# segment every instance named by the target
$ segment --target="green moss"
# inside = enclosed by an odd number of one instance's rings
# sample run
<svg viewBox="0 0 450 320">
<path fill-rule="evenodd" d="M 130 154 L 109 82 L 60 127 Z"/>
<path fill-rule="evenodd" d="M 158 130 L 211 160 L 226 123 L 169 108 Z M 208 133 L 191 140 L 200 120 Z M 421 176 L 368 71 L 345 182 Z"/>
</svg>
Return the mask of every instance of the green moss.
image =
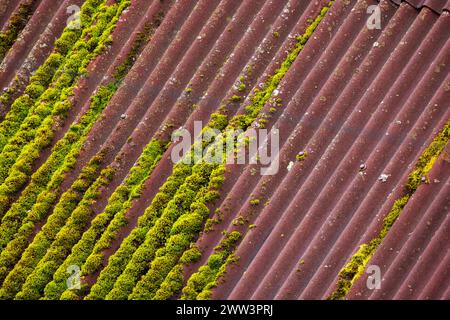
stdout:
<svg viewBox="0 0 450 320">
<path fill-rule="evenodd" d="M 217 191 L 223 182 L 224 165 L 199 163 L 187 165 L 181 162 L 174 166 L 172 174 L 161 188 L 138 222 L 137 226 L 123 242 L 120 247 L 109 259 L 107 266 L 103 268 L 97 280 L 86 299 L 144 299 L 166 296 L 179 289 L 183 262 L 180 260 L 201 229 L 209 214 L 206 204 L 219 196 Z M 253 96 L 251 112 L 243 117 L 243 121 L 239 121 L 234 118 L 229 121 L 222 107 L 211 119 L 204 131 L 212 128 L 224 131 L 227 127 L 240 128 L 245 130 L 256 117 L 263 105 L 267 102 L 276 86 L 268 86 L 265 90 L 263 95 Z M 228 245 L 234 246 L 234 233 L 216 249 L 225 255 L 220 262 L 212 265 L 211 281 L 217 281 L 216 277 L 224 271 L 224 263 L 232 259 L 229 250 L 223 250 Z M 213 151 L 214 144 L 225 143 L 225 135 L 214 142 L 205 140 L 199 143 Z M 85 275 L 98 268 L 86 268 L 90 263 L 86 263 L 83 271 Z M 287 69 L 279 72 L 276 81 L 280 81 Z M 238 102 L 237 96 L 230 102 Z M 208 281 L 205 285 L 213 286 Z M 214 269 L 220 265 L 219 270 Z"/>
<path fill-rule="evenodd" d="M 233 95 L 230 99 L 231 102 L 238 102 L 242 100 L 242 97 L 237 95 Z"/>
<path fill-rule="evenodd" d="M 251 97 L 251 104 L 245 107 L 246 113 L 235 116 L 229 122 L 227 128 L 232 129 L 242 129 L 245 131 L 258 116 L 265 105 L 269 100 L 294 61 L 297 57 L 314 30 L 326 13 L 332 2 L 330 2 L 328 7 L 324 8 L 319 15 L 306 30 L 304 35 L 298 38 L 298 42 L 279 67 L 272 76 L 268 78 L 261 89 L 255 89 Z M 192 275 L 183 289 L 182 299 L 209 299 L 211 296 L 211 289 L 216 286 L 221 276 L 226 270 L 228 264 L 235 262 L 237 258 L 232 254 L 232 250 L 241 234 L 234 232 L 232 237 L 227 233 L 220 246 L 216 250 L 217 252 L 210 257 L 207 264 L 201 267 L 198 272 Z M 251 205 L 259 205 L 259 199 L 251 199 Z M 263 127 L 267 120 L 261 117 L 260 123 Z M 237 224 L 246 223 L 245 219 L 236 222 Z M 247 71 L 251 73 L 251 69 Z"/>
<path fill-rule="evenodd" d="M 433 166 L 436 160 L 443 151 L 445 147 L 448 143 L 450 138 L 450 121 L 448 121 L 444 127 L 428 147 L 423 152 L 416 163 L 414 169 L 409 175 L 403 196 L 395 201 L 390 211 L 384 219 L 382 227 L 378 235 L 369 242 L 361 245 L 357 252 L 350 258 L 350 260 L 340 272 L 338 278 L 336 289 L 328 299 L 344 299 L 354 283 L 363 273 L 367 264 L 387 234 L 418 187 L 422 182 L 422 177 L 427 175 Z"/>
<path fill-rule="evenodd" d="M 111 169 L 103 170 L 101 175 L 91 187 L 91 182 L 84 180 L 87 176 L 92 182 L 99 170 L 94 168 L 102 163 L 98 157 L 94 157 L 90 164 L 84 168 L 81 176 L 75 182 L 69 191 L 64 194 L 56 208 L 62 208 L 60 215 L 64 212 L 73 212 L 68 221 L 67 225 L 57 234 L 54 242 L 44 257 L 33 272 L 33 277 L 26 281 L 22 291 L 17 298 L 31 298 L 40 296 L 44 285 L 48 282 L 50 276 L 57 266 L 61 263 L 80 236 L 84 227 L 90 220 L 92 213 L 90 206 L 97 197 L 100 187 L 108 183 L 113 174 Z M 64 138 L 55 146 L 52 155 L 65 155 L 66 153 L 56 147 L 71 145 L 65 142 L 78 142 L 70 146 L 72 150 L 63 167 L 57 170 L 48 186 L 46 193 L 41 193 L 35 206 L 36 210 L 30 213 L 29 217 L 39 220 L 56 198 L 51 196 L 62 180 L 62 172 L 75 164 L 75 154 L 81 149 L 82 141 L 77 140 L 77 134 L 86 134 L 117 88 L 122 79 L 116 78 L 114 82 L 99 89 L 97 94 L 91 100 L 91 107 L 87 114 L 83 116 L 78 124 L 72 126 Z M 155 159 L 164 151 L 156 147 L 152 152 L 144 152 L 138 165 L 142 165 L 143 159 L 152 158 L 148 164 L 153 167 Z M 84 195 L 82 200 L 78 205 L 74 197 L 77 193 L 82 194 L 90 187 Z M 39 184 L 44 185 L 46 180 L 36 176 L 36 184 L 32 187 L 37 188 Z M 139 190 L 131 189 L 130 198 L 138 196 Z M 33 228 L 21 228 L 18 234 L 25 232 L 31 232 Z M 55 163 L 47 161 L 43 166 L 49 169 Z M 18 236 L 16 242 L 24 243 L 25 236 Z M 22 203 L 32 204 L 33 200 L 28 199 Z M 56 283 L 51 283 L 49 291 L 56 292 L 51 288 Z M 128 64 L 131 56 L 123 64 Z M 16 248 L 15 254 L 22 252 Z M 100 216 L 96 221 L 103 222 Z M 32 193 L 36 194 L 35 189 L 31 189 Z M 52 263 L 52 267 L 49 267 L 48 261 Z M 53 267 L 52 273 L 48 270 Z M 29 224 L 26 220 L 24 226 Z M 11 294 L 4 291 L 5 295 Z M 138 51 L 132 51 L 137 55 Z M 123 70 L 122 65 L 118 67 Z M 38 215 L 33 214 L 40 211 Z M 28 259 L 32 263 L 33 259 Z M 76 207 L 75 211 L 71 209 Z"/>
<path fill-rule="evenodd" d="M 27 2 L 20 2 L 18 9 L 9 21 L 8 25 L 4 31 L 0 33 L 0 62 L 4 59 L 5 55 L 14 43 L 21 32 L 25 27 L 33 13 L 33 9 L 38 1 L 36 0 L 32 0 Z"/>
<path fill-rule="evenodd" d="M 115 237 L 118 231 L 124 224 L 126 210 L 130 208 L 132 200 L 139 196 L 144 182 L 153 170 L 167 146 L 166 144 L 156 141 L 152 141 L 143 151 L 135 166 L 131 169 L 129 174 L 122 185 L 118 187 L 110 197 L 105 211 L 97 215 L 92 222 L 90 227 L 72 249 L 71 253 L 56 271 L 53 277 L 53 281 L 48 284 L 45 289 L 45 299 L 56 299 L 66 290 L 65 283 L 67 278 L 66 269 L 69 265 L 75 264 L 81 266 L 89 259 L 89 263 L 85 268 L 101 265 L 103 261 L 102 251 L 110 245 L 110 243 Z M 93 185 L 93 190 L 97 190 L 108 183 L 114 175 L 114 170 L 108 168 L 107 170 L 103 170 L 99 177 Z M 84 207 L 88 210 L 96 197 L 92 197 L 88 191 L 78 207 Z M 86 224 L 79 224 L 80 227 Z M 53 263 L 56 260 L 52 258 Z"/>
<path fill-rule="evenodd" d="M 209 299 L 211 295 L 211 290 L 217 283 L 220 278 L 226 271 L 228 265 L 237 261 L 237 258 L 231 253 L 235 245 L 241 237 L 241 233 L 234 231 L 230 233 L 226 233 L 220 244 L 215 249 L 215 253 L 210 256 L 206 265 L 202 266 L 199 270 L 190 277 L 186 285 L 183 289 L 181 299 L 186 300 L 205 299 Z"/>
<path fill-rule="evenodd" d="M 47 90 L 43 92 L 42 78 L 48 81 L 49 76 L 42 73 L 49 65 L 48 63 L 31 78 L 31 82 L 25 91 L 24 98 L 16 101 L 13 105 L 4 122 L 0 126 L 0 140 L 3 146 L 3 151 L 0 155 L 0 180 L 1 186 L 9 195 L 13 195 L 21 189 L 32 173 L 32 165 L 39 155 L 41 150 L 49 145 L 53 138 L 55 123 L 64 119 L 71 106 L 70 98 L 73 94 L 73 89 L 75 85 L 79 69 L 84 67 L 96 56 L 102 51 L 98 48 L 103 46 L 102 38 L 111 33 L 123 9 L 123 4 L 130 2 L 124 0 L 119 4 L 99 8 L 104 11 L 97 18 L 95 25 L 83 30 L 83 34 L 91 36 L 93 48 L 89 51 L 88 44 L 82 39 L 78 40 L 54 76 L 52 83 Z M 20 106 L 21 111 L 15 109 L 14 104 L 19 100 L 27 103 Z M 33 100 L 39 97 L 33 108 Z M 58 54 L 49 57 L 50 61 Z M 94 37 L 97 32 L 100 36 Z M 0 212 L 1 217 L 5 212 Z"/>
</svg>

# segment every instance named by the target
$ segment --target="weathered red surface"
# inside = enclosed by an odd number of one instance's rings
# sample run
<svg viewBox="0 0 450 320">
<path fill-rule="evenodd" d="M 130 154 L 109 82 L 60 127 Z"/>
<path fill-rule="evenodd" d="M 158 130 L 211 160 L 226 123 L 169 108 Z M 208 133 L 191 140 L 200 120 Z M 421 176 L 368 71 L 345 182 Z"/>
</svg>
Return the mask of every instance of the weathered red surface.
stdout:
<svg viewBox="0 0 450 320">
<path fill-rule="evenodd" d="M 444 155 L 438 159 L 428 177 L 429 184 L 421 185 L 405 208 L 402 214 L 394 225 L 374 256 L 368 264 L 380 266 L 382 278 L 381 289 L 374 291 L 368 290 L 366 286 L 367 275 L 362 276 L 355 284 L 347 297 L 351 299 L 444 299 L 445 290 L 450 286 L 449 264 L 450 222 L 449 214 L 450 210 L 450 163 L 448 155 Z"/>
<path fill-rule="evenodd" d="M 381 1 L 382 29 L 367 30 L 367 7 L 379 1 L 335 1 L 278 87 L 282 105 L 268 120 L 267 127 L 280 129 L 280 170 L 274 176 L 261 176 L 256 165 L 228 165 L 220 198 L 210 209 L 220 208 L 224 218 L 211 232 L 203 233 L 196 242 L 203 254 L 201 260 L 185 268 L 185 280 L 204 264 L 222 239 L 224 230 L 238 230 L 245 236 L 235 251 L 240 261 L 230 266 L 212 296 L 218 299 L 324 299 L 334 291 L 338 274 L 358 247 L 378 234 L 383 219 L 401 193 L 406 179 L 418 157 L 450 117 L 450 18 L 446 1 L 431 0 L 402 2 L 399 6 L 390 1 Z M 138 33 L 160 13 L 165 15 L 139 57 L 88 136 L 73 170 L 63 179 L 61 191 L 67 190 L 90 159 L 100 151 L 105 155 L 104 167 L 109 165 L 119 169 L 93 206 L 96 215 L 104 210 L 109 197 L 122 182 L 151 138 L 169 139 L 172 128 L 184 127 L 192 132 L 194 120 L 202 120 L 204 124 L 223 102 L 239 92 L 235 85 L 247 66 L 252 65 L 252 73 L 247 75 L 245 94 L 261 84 L 276 70 L 290 48 L 327 1 L 279 0 L 213 0 L 157 1 L 135 0 L 122 16 L 114 32 L 112 46 L 88 66 L 89 77 L 79 81 L 68 117 L 56 130 L 53 144 L 61 138 L 75 120 L 89 108 L 89 97 L 103 84 L 108 83 L 116 67 L 122 63 Z M 383 278 L 381 290 L 366 289 L 366 274 L 356 281 L 347 298 L 354 299 L 450 299 L 449 282 L 449 158 L 441 156 L 430 174 L 431 183 L 420 186 L 370 262 L 380 266 Z M 54 40 L 66 25 L 66 5 L 84 1 L 42 1 L 23 32 L 3 62 L 0 71 L 0 87 L 11 86 L 15 75 L 22 79 L 17 95 L 23 91 L 30 75 L 50 53 Z M 172 171 L 171 146 L 146 181 L 140 197 L 135 200 L 126 215 L 129 221 L 106 252 L 105 261 L 116 251 Z M 13 13 L 17 1 L 1 1 L 1 23 Z M 243 113 L 250 100 L 248 95 L 243 103 L 231 105 L 227 112 L 231 115 Z M 251 229 L 232 223 L 241 214 L 257 227 Z M 36 170 L 49 156 L 52 148 L 46 148 L 35 164 Z M 303 161 L 296 161 L 296 155 L 303 150 L 309 154 Z M 6 113 L 10 105 L 1 105 L 0 114 Z M 259 205 L 250 205 L 250 199 L 260 199 Z M 377 178 L 382 174 L 389 176 L 384 183 Z M 272 108 L 272 102 L 267 102 L 264 112 Z M 91 285 L 96 279 L 96 274 L 88 278 Z"/>
<path fill-rule="evenodd" d="M 401 191 L 405 179 L 416 159 L 438 130 L 450 117 L 448 87 L 448 28 L 450 23 L 448 13 L 439 15 L 426 8 L 419 11 L 407 4 L 396 7 L 383 2 L 383 30 L 370 32 L 364 27 L 365 9 L 357 6 L 336 26 L 340 29 L 329 43 L 321 44 L 319 61 L 305 77 L 298 72 L 290 71 L 283 86 L 293 86 L 288 81 L 300 85 L 278 121 L 282 139 L 290 138 L 281 151 L 281 172 L 274 177 L 262 178 L 244 174 L 233 185 L 226 201 L 232 208 L 227 223 L 238 213 L 253 211 L 249 219 L 257 228 L 250 230 L 235 253 L 240 259 L 225 276 L 215 293 L 215 298 L 250 299 L 325 299 L 334 289 L 337 274 L 359 245 L 370 240 L 380 228 L 380 223 Z M 308 49 L 324 38 L 320 26 L 315 38 L 310 41 L 298 59 L 298 64 L 309 57 Z M 288 174 L 285 166 L 302 150 L 308 150 L 309 156 L 301 163 L 297 163 Z M 254 209 L 249 205 L 250 195 L 256 195 L 263 203 L 270 198 L 270 203 L 264 208 Z M 323 29 L 343 14 L 330 15 L 322 23 Z M 217 242 L 199 240 L 200 244 L 212 249 Z M 382 172 L 390 176 L 385 183 L 376 180 Z M 360 163 L 365 163 L 367 168 L 362 175 L 358 171 Z M 330 13 L 339 8 L 339 2 L 332 7 Z M 230 224 L 229 231 L 237 228 Z"/>
</svg>

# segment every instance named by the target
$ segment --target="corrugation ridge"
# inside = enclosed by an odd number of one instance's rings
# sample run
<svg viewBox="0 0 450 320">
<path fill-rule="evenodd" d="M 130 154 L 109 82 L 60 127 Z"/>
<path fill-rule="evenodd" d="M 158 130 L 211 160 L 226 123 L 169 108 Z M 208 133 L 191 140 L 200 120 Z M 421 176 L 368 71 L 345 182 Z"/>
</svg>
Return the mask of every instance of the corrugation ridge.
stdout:
<svg viewBox="0 0 450 320">
<path fill-rule="evenodd" d="M 18 4 L 13 4 L 18 0 L 5 0 L 0 3 L 0 30 L 3 30 L 4 26 L 10 19 L 10 17 L 16 8 Z"/>
<path fill-rule="evenodd" d="M 441 262 L 430 279 L 426 279 L 428 281 L 425 287 L 422 288 L 422 292 L 419 296 L 415 295 L 414 298 L 422 300 L 435 300 L 439 299 L 444 300 L 450 298 L 445 296 L 445 291 L 449 289 L 450 287 L 449 277 L 450 273 L 450 253 L 447 249 L 447 253 L 445 257 Z"/>
</svg>

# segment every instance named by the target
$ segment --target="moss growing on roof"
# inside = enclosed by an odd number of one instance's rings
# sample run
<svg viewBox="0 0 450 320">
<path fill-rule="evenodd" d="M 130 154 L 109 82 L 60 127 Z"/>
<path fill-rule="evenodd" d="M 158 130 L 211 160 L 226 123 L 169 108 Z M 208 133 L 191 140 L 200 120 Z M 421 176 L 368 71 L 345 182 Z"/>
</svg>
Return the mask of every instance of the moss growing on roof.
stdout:
<svg viewBox="0 0 450 320">
<path fill-rule="evenodd" d="M 216 285 L 218 280 L 226 271 L 227 266 L 231 263 L 236 262 L 237 258 L 231 254 L 235 245 L 241 237 L 241 233 L 234 231 L 230 233 L 226 233 L 220 244 L 215 249 L 215 253 L 210 256 L 206 265 L 201 267 L 198 271 L 191 276 L 183 290 L 181 299 L 186 300 L 205 299 L 209 299 L 211 295 L 211 289 Z"/>
<path fill-rule="evenodd" d="M 251 98 L 252 103 L 246 107 L 246 113 L 233 117 L 227 127 L 231 129 L 236 128 L 247 129 L 255 119 L 259 116 L 264 106 L 268 102 L 293 63 L 298 56 L 315 29 L 323 18 L 331 5 L 333 1 L 330 1 L 327 6 L 322 9 L 320 13 L 307 28 L 304 34 L 297 38 L 297 42 L 291 51 L 272 76 L 269 77 L 261 89 L 255 89 Z M 211 296 L 211 289 L 216 286 L 222 274 L 226 272 L 227 265 L 236 261 L 237 258 L 232 254 L 234 248 L 240 236 L 239 232 L 232 237 L 233 240 L 226 238 L 224 240 L 226 244 L 220 243 L 228 249 L 219 252 L 211 256 L 206 266 L 202 266 L 197 273 L 192 275 L 183 291 L 182 299 L 209 299 Z M 249 202 L 254 206 L 259 204 L 259 199 L 253 199 Z M 260 127 L 264 126 L 266 119 L 259 119 Z"/>
<path fill-rule="evenodd" d="M 344 299 L 354 283 L 363 273 L 367 264 L 374 254 L 383 240 L 386 236 L 408 202 L 421 183 L 424 183 L 422 177 L 426 176 L 433 166 L 436 160 L 442 152 L 449 141 L 450 137 L 450 119 L 444 127 L 426 149 L 422 153 L 417 162 L 413 171 L 409 174 L 403 196 L 395 201 L 390 211 L 383 220 L 382 228 L 378 235 L 369 242 L 361 245 L 357 252 L 350 258 L 350 260 L 339 273 L 336 289 L 327 299 Z"/>
<path fill-rule="evenodd" d="M 0 33 L 0 62 L 1 62 L 22 31 L 25 27 L 29 20 L 32 15 L 34 5 L 39 1 L 35 0 L 31 0 L 29 1 L 20 3 L 17 11 L 11 18 L 5 30 Z"/>
</svg>

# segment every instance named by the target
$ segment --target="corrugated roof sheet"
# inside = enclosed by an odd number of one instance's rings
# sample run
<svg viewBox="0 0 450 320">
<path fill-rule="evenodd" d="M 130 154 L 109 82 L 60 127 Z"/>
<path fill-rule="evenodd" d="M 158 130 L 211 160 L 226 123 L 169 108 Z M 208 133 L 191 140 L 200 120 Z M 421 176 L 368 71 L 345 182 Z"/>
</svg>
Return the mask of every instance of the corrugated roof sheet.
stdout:
<svg viewBox="0 0 450 320">
<path fill-rule="evenodd" d="M 337 2 L 316 32 L 316 36 L 300 55 L 292 71 L 292 83 L 299 86 L 279 120 L 281 130 L 290 126 L 290 137 L 282 152 L 282 167 L 286 168 L 288 163 L 300 150 L 307 150 L 310 155 L 301 163 L 297 163 L 288 174 L 284 169 L 284 178 L 272 178 L 249 185 L 250 176 L 243 176 L 238 180 L 246 184 L 246 188 L 239 188 L 241 208 L 238 203 L 231 211 L 235 213 L 249 210 L 248 202 L 242 192 L 248 190 L 245 195 L 255 194 L 270 199 L 270 203 L 255 216 L 253 223 L 257 226 L 245 236 L 236 253 L 241 259 L 224 277 L 224 281 L 215 291 L 215 298 L 264 299 L 319 299 L 328 297 L 334 288 L 336 275 L 359 245 L 368 241 L 379 228 L 379 223 L 389 210 L 420 152 L 449 118 L 448 93 L 448 70 L 438 66 L 448 66 L 448 14 L 438 15 L 426 8 L 419 11 L 405 3 L 398 8 L 382 1 L 383 29 L 370 31 L 365 27 L 366 5 L 352 3 L 345 12 Z M 314 67 L 304 76 L 296 66 L 308 63 L 307 58 L 314 55 L 318 59 Z M 337 30 L 334 37 L 326 36 L 333 23 Z M 383 183 L 377 178 L 386 173 L 388 179 Z M 365 164 L 366 170 L 358 172 L 359 164 Z"/>
<path fill-rule="evenodd" d="M 106 2 L 127 5 L 112 29 L 105 27 L 100 32 L 112 31 L 111 41 L 88 64 L 84 75 L 75 74 L 67 116 L 54 116 L 49 142 L 31 163 L 32 173 L 2 208 L 0 229 L 11 225 L 15 232 L 5 232 L 0 244 L 1 298 L 62 298 L 81 299 L 93 292 L 100 298 L 129 297 L 156 270 L 163 270 L 154 278 L 151 297 L 186 297 L 193 286 L 199 299 L 211 290 L 214 299 L 326 299 L 337 291 L 341 273 L 360 247 L 378 236 L 395 203 L 405 194 L 405 185 L 417 161 L 450 119 L 450 40 L 449 2 L 435 0 L 413 1 L 335 0 L 326 13 L 328 1 L 274 0 L 131 1 L 119 0 Z M 170 214 L 171 205 L 188 215 L 194 208 L 191 204 L 202 195 L 201 190 L 190 190 L 195 197 L 184 204 L 177 197 L 200 178 L 191 172 L 178 183 L 170 155 L 175 144 L 165 147 L 136 179 L 127 180 L 137 169 L 149 141 L 169 141 L 172 131 L 181 127 L 193 131 L 194 121 L 207 122 L 218 109 L 230 117 L 245 113 L 245 107 L 253 103 L 256 88 L 262 89 L 302 39 L 306 42 L 251 125 L 257 127 L 265 113 L 266 127 L 280 129 L 280 171 L 270 177 L 257 174 L 262 165 L 227 164 L 219 199 L 206 203 L 211 219 L 175 258 L 168 255 L 178 234 L 171 236 L 179 217 L 167 224 L 163 217 Z M 408 203 L 366 264 L 379 266 L 382 279 L 380 290 L 368 289 L 366 272 L 355 278 L 345 296 L 349 299 L 449 299 L 449 176 L 447 150 L 441 153 L 419 187 L 411 193 Z M 0 101 L 1 120 L 14 112 L 13 102 L 24 94 L 32 75 L 49 57 L 70 16 L 69 5 L 82 5 L 83 0 L 6 1 L 0 2 L 0 26 L 3 32 L 21 4 L 31 3 L 36 7 L 10 48 L 0 65 L 0 86 L 5 92 Z M 83 138 L 68 150 L 76 153 L 75 161 L 54 165 L 51 183 L 39 177 L 40 168 L 48 168 L 55 150 L 76 122 L 97 103 L 104 105 Z M 210 260 L 232 231 L 239 231 L 241 238 L 222 258 L 220 272 L 199 281 L 202 269 L 215 263 Z M 76 262 L 82 268 L 84 289 L 80 292 L 60 289 L 67 264 Z M 380 4 L 381 27 L 368 29 L 368 6 Z M 82 209 L 89 213 L 68 239 L 64 231 Z M 196 262 L 184 263 L 180 254 L 195 246 L 202 254 Z M 82 260 L 76 245 L 90 244 L 84 248 L 98 268 L 86 267 L 86 255 Z M 301 38 L 322 11 L 325 15 L 309 38 Z M 148 227 L 140 228 L 149 208 L 158 208 Z M 77 195 L 65 217 L 56 218 L 66 207 L 72 193 Z M 51 236 L 44 227 L 58 220 Z M 9 251 L 23 238 L 19 247 L 10 258 Z M 110 97 L 98 99 L 107 86 Z M 26 201 L 33 190 L 40 190 L 32 200 Z M 93 236 L 97 223 L 106 225 Z M 159 241 L 144 243 L 143 235 Z M 23 220 L 32 224 L 19 230 Z M 125 263 L 111 272 L 118 260 Z M 69 171 L 55 171 L 67 164 Z M 126 75 L 117 77 L 119 70 L 126 70 Z M 32 251 L 43 244 L 46 250 Z M 102 169 L 114 171 L 109 177 Z M 50 206 L 44 208 L 48 199 L 53 199 Z"/>
<path fill-rule="evenodd" d="M 349 295 L 350 299 L 449 299 L 448 290 L 450 285 L 449 268 L 449 253 L 448 248 L 450 232 L 449 214 L 450 208 L 449 160 L 448 155 L 443 155 L 433 168 L 428 176 L 429 183 L 420 187 L 414 195 L 370 262 L 373 265 L 379 265 L 383 277 L 380 289 L 375 291 L 366 289 L 367 275 L 363 276 L 356 282 Z"/>
</svg>

